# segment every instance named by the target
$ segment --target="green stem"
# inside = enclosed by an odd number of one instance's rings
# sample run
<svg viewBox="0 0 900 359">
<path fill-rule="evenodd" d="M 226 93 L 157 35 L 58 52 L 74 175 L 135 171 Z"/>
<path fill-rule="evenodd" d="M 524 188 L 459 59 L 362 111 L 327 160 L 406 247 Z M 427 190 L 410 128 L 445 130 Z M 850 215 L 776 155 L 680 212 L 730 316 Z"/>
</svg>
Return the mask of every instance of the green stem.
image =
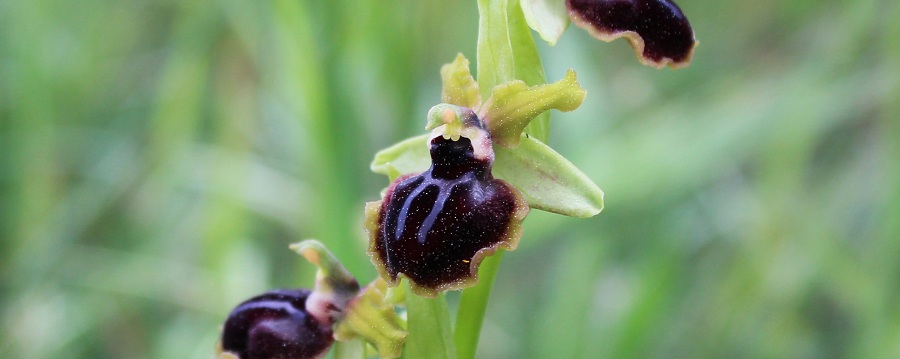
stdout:
<svg viewBox="0 0 900 359">
<path fill-rule="evenodd" d="M 477 54 L 477 80 L 483 96 L 488 96 L 494 86 L 516 79 L 522 80 L 529 85 L 536 85 L 546 83 L 544 72 L 531 32 L 526 23 L 518 0 L 478 0 L 479 17 L 479 26 Z M 487 305 L 503 252 L 499 252 L 483 261 L 479 270 L 479 284 L 463 291 L 456 320 L 454 338 L 460 359 L 474 359 Z M 546 143 L 549 136 L 549 113 L 545 113 L 538 117 L 526 128 L 525 132 Z"/>
<path fill-rule="evenodd" d="M 476 286 L 466 289 L 460 298 L 459 309 L 455 326 L 455 340 L 459 358 L 474 358 L 476 353 L 479 338 L 488 301 L 500 262 L 504 252 L 499 251 L 494 255 L 487 258 L 483 261 L 479 270 L 479 282 Z"/>
<path fill-rule="evenodd" d="M 484 101 L 489 96 L 495 86 L 514 80 L 521 80 L 531 87 L 546 83 L 545 73 L 530 29 L 525 20 L 518 0 L 478 0 L 479 16 L 480 16 L 477 52 L 477 81 Z M 549 112 L 545 112 L 534 119 L 526 129 L 527 133 L 546 143 L 549 135 Z"/>
<path fill-rule="evenodd" d="M 457 359 L 457 355 L 450 327 L 449 313 L 444 294 L 440 294 L 435 298 L 424 298 L 412 293 L 406 281 L 407 299 L 406 299 L 408 318 L 408 334 L 404 357 L 411 358 Z"/>
<path fill-rule="evenodd" d="M 407 300 L 409 324 L 409 335 L 404 355 L 411 358 L 440 356 L 450 358 L 474 358 L 488 301 L 503 253 L 499 252 L 483 261 L 479 270 L 479 284 L 463 291 L 458 312 L 455 331 L 450 339 L 449 317 L 443 296 L 433 299 L 426 299 L 411 294 Z M 478 83 L 483 96 L 488 96 L 494 86 L 518 79 L 531 86 L 546 83 L 543 70 L 531 32 L 526 23 L 518 0 L 478 0 L 478 7 L 480 16 L 477 52 L 477 67 Z M 544 114 L 536 118 L 524 131 L 546 143 L 549 132 L 549 114 Z"/>
</svg>

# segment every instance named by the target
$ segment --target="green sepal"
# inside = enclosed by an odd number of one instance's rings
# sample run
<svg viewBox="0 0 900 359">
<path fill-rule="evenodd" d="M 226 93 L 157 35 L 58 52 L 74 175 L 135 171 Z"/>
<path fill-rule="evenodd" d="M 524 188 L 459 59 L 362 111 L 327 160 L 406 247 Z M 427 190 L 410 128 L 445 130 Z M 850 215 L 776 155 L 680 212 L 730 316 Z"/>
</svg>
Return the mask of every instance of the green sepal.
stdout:
<svg viewBox="0 0 900 359">
<path fill-rule="evenodd" d="M 518 143 L 524 128 L 538 115 L 551 109 L 555 109 L 565 112 L 571 111 L 579 107 L 585 98 L 586 92 L 578 83 L 574 71 L 569 70 L 563 79 L 555 83 L 528 87 L 523 81 L 513 81 L 494 87 L 492 94 L 480 112 L 482 118 L 486 123 L 494 143 L 509 147 L 515 147 Z"/>
<path fill-rule="evenodd" d="M 318 267 L 316 278 L 315 291 L 333 293 L 346 293 L 355 295 L 359 290 L 359 285 L 356 279 L 352 275 L 334 256 L 321 242 L 312 239 L 292 244 L 288 247 L 302 256 L 310 262 Z"/>
<path fill-rule="evenodd" d="M 413 173 L 419 173 L 428 169 L 431 164 L 431 159 L 428 145 L 429 133 L 404 140 L 380 151 L 376 153 L 370 167 L 373 172 L 386 175 L 392 181 L 401 175 Z"/>
<path fill-rule="evenodd" d="M 344 319 L 337 325 L 334 335 L 336 340 L 347 341 L 361 338 L 373 344 L 377 350 L 381 358 L 396 358 L 400 357 L 407 334 L 404 322 L 397 315 L 392 304 L 385 300 L 387 284 L 383 279 L 379 278 L 363 289 L 361 294 L 348 304 Z"/>
<path fill-rule="evenodd" d="M 344 307 L 359 293 L 360 287 L 357 280 L 352 275 L 334 256 L 323 244 L 315 240 L 306 240 L 289 246 L 293 250 L 318 267 L 314 289 L 306 301 L 307 312 L 322 322 L 334 323 L 342 320 Z"/>
<path fill-rule="evenodd" d="M 469 61 L 463 54 L 459 53 L 452 63 L 443 65 L 440 71 L 442 79 L 442 98 L 441 102 L 471 108 L 477 108 L 481 103 L 481 97 L 479 88 L 477 83 L 470 72 L 470 65 Z"/>
<path fill-rule="evenodd" d="M 531 137 L 522 135 L 518 147 L 511 149 L 498 146 L 494 148 L 496 156 L 493 169 L 493 175 L 510 183 L 522 192 L 530 207 L 537 209 L 568 216 L 583 218 L 591 217 L 599 213 L 603 207 L 603 192 L 592 180 L 561 155 L 541 142 Z"/>
<path fill-rule="evenodd" d="M 564 1 L 556 0 L 520 0 L 520 4 L 526 21 L 530 28 L 536 31 L 542 39 L 549 43 L 552 47 L 558 40 L 567 28 L 571 21 Z"/>
</svg>

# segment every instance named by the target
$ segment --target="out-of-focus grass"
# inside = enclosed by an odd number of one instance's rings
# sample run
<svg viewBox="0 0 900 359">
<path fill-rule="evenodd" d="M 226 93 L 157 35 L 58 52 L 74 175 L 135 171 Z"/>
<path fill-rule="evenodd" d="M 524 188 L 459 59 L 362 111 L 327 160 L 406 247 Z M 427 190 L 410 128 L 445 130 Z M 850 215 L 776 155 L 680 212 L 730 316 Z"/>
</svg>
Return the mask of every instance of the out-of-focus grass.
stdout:
<svg viewBox="0 0 900 359">
<path fill-rule="evenodd" d="M 268 288 L 311 285 L 313 270 L 285 247 L 309 236 L 321 239 L 365 282 L 375 275 L 365 256 L 361 220 L 363 201 L 375 199 L 386 180 L 367 171 L 374 150 L 421 131 L 426 110 L 439 99 L 439 66 L 460 51 L 474 59 L 476 14 L 474 2 L 276 1 L 130 2 L 0 1 L 0 358 L 209 358 L 222 317 L 239 301 Z M 891 1 L 713 2 L 679 1 L 694 23 L 701 45 L 689 69 L 660 71 L 640 66 L 625 43 L 601 44 L 572 27 L 556 47 L 541 46 L 549 79 L 557 79 L 571 66 L 589 92 L 585 106 L 573 113 L 554 116 L 551 144 L 585 170 L 607 192 L 607 209 L 595 219 L 579 220 L 532 212 L 519 250 L 505 257 L 488 312 L 480 358 L 750 357 L 883 358 L 900 356 L 900 25 L 900 4 Z"/>
</svg>

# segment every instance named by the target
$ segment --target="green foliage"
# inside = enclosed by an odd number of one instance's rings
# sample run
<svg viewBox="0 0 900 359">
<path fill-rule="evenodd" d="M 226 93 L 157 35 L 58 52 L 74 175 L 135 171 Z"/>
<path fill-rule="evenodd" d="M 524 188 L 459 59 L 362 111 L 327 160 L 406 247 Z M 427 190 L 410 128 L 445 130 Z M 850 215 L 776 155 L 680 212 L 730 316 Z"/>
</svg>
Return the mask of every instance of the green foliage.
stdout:
<svg viewBox="0 0 900 359">
<path fill-rule="evenodd" d="M 0 358 L 210 358 L 221 321 L 235 304 L 268 288 L 312 286 L 315 269 L 286 248 L 301 238 L 319 237 L 362 283 L 376 276 L 365 254 L 362 202 L 375 199 L 387 181 L 367 169 L 373 152 L 421 131 L 425 113 L 441 99 L 439 67 L 459 51 L 474 59 L 478 17 L 475 2 L 371 1 L 236 1 L 140 2 L 35 0 L 0 2 L 0 329 Z M 519 250 L 505 257 L 496 279 L 479 348 L 479 358 L 767 357 L 878 358 L 900 357 L 900 260 L 900 96 L 900 3 L 884 1 L 720 2 L 682 0 L 677 3 L 693 21 L 700 44 L 690 68 L 663 72 L 639 65 L 625 42 L 606 44 L 572 29 L 552 48 L 538 41 L 548 79 L 559 79 L 572 67 L 588 92 L 584 105 L 572 113 L 556 114 L 549 144 L 592 178 L 608 194 L 604 214 L 586 221 L 532 211 Z"/>
</svg>

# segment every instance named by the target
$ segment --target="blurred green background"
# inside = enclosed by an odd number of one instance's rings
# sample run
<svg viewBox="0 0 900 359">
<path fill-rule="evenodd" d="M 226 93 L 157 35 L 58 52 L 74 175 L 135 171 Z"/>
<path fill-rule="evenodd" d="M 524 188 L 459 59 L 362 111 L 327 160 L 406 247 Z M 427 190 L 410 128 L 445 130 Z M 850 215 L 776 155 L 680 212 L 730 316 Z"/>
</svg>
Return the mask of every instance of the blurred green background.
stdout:
<svg viewBox="0 0 900 359">
<path fill-rule="evenodd" d="M 461 52 L 474 60 L 477 19 L 476 1 L 236 1 L 0 0 L 0 358 L 210 358 L 220 323 L 235 304 L 268 288 L 311 286 L 314 268 L 286 248 L 289 243 L 312 237 L 322 239 L 364 283 L 373 278 L 361 225 L 364 200 L 376 200 L 387 179 L 367 171 L 374 151 L 423 131 L 425 113 L 440 97 L 439 67 Z M 900 358 L 900 17 L 898 1 L 680 1 L 702 42 L 689 69 L 661 71 L 639 65 L 626 42 L 600 43 L 573 26 L 554 48 L 539 42 L 549 80 L 557 80 L 571 67 L 589 92 L 585 105 L 573 113 L 554 114 L 551 145 L 588 173 L 606 192 L 606 210 L 594 219 L 574 219 L 532 211 L 519 249 L 504 258 L 486 319 L 479 358 Z"/>
</svg>

